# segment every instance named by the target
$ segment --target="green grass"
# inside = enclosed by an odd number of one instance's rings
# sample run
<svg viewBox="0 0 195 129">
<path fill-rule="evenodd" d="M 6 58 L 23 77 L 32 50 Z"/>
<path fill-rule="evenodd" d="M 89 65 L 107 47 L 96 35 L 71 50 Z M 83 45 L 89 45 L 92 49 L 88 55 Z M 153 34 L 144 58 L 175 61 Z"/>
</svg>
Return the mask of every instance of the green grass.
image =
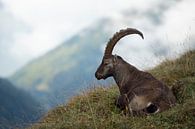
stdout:
<svg viewBox="0 0 195 129">
<path fill-rule="evenodd" d="M 125 116 L 120 110 L 115 107 L 114 102 L 115 98 L 119 95 L 118 88 L 115 86 L 111 86 L 107 88 L 100 86 L 86 91 L 80 95 L 76 96 L 69 101 L 65 106 L 60 106 L 49 112 L 46 116 L 42 118 L 39 123 L 33 125 L 29 128 L 36 129 L 132 129 L 191 129 L 195 128 L 195 51 L 190 51 L 176 60 L 172 61 L 167 60 L 155 68 L 149 71 L 156 77 L 171 87 L 176 95 L 178 101 L 176 106 L 162 113 L 156 114 L 150 116 L 138 117 Z"/>
</svg>

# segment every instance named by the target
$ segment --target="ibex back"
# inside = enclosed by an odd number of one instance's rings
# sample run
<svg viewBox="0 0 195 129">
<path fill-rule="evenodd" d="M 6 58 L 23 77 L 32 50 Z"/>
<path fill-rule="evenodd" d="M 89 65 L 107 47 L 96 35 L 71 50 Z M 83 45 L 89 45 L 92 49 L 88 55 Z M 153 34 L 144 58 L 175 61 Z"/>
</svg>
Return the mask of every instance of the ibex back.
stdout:
<svg viewBox="0 0 195 129">
<path fill-rule="evenodd" d="M 143 34 L 139 31 L 136 29 L 130 28 L 126 29 L 116 33 L 109 41 L 107 44 L 104 55 L 102 61 L 95 74 L 95 75 L 98 80 L 103 79 L 105 79 L 109 77 L 113 77 L 117 84 L 119 88 L 120 94 L 116 102 L 116 105 L 123 110 L 124 109 L 128 109 L 129 114 L 138 115 L 147 114 L 161 112 L 171 107 L 175 104 L 176 100 L 175 97 L 170 89 L 164 84 L 151 75 L 150 73 L 141 71 L 136 68 L 125 61 L 119 56 L 115 55 L 111 55 L 114 47 L 119 40 L 123 37 L 127 35 L 133 34 L 137 34 L 140 35 L 144 40 Z"/>
</svg>

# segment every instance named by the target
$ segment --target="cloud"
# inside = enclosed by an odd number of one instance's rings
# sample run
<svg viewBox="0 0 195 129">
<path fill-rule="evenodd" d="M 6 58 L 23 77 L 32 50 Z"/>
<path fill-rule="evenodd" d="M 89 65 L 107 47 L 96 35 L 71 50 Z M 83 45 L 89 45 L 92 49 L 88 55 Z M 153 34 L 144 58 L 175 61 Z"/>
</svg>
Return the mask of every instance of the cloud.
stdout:
<svg viewBox="0 0 195 129">
<path fill-rule="evenodd" d="M 143 41 L 136 38 L 138 37 L 121 40 L 124 42 L 134 42 L 130 44 L 126 43 L 119 45 L 115 52 L 122 56 L 132 63 L 141 68 L 149 66 L 150 60 L 153 59 L 158 63 L 159 56 L 153 54 L 158 52 L 159 55 L 166 55 L 173 54 L 173 51 L 183 51 L 184 49 L 179 44 L 184 43 L 193 47 L 194 45 L 194 23 L 195 19 L 193 15 L 195 2 L 192 0 L 175 0 L 171 1 L 155 0 L 138 0 L 134 1 L 126 0 L 118 1 L 120 0 L 80 0 L 82 1 L 74 0 L 69 1 L 65 0 L 8 0 L 2 0 L 3 6 L 3 12 L 1 9 L 0 16 L 1 19 L 0 24 L 0 38 L 1 36 L 0 45 L 0 60 L 4 60 L 0 65 L 1 75 L 5 76 L 9 75 L 32 59 L 44 54 L 58 45 L 79 31 L 103 17 L 110 17 L 114 19 L 111 29 L 115 32 L 122 28 L 126 28 L 128 26 L 138 28 L 143 31 L 145 35 L 145 40 Z M 148 60 L 143 62 L 143 60 Z"/>
<path fill-rule="evenodd" d="M 179 3 L 174 7 L 168 10 L 164 15 L 164 23 L 158 29 L 157 35 L 158 34 L 164 34 L 162 35 L 158 35 L 158 37 L 164 37 L 164 39 L 162 38 L 161 40 L 165 42 L 168 40 L 168 42 L 172 43 L 173 49 L 174 50 L 180 50 L 184 49 L 179 45 L 183 44 L 188 46 L 186 47 L 189 47 L 194 44 L 194 40 L 192 39 L 188 41 L 187 39 L 193 38 L 195 35 L 195 16 L 193 12 L 195 12 L 195 7 L 194 9 L 195 3 L 195 1 L 193 0 L 184 0 L 186 1 L 182 1 Z"/>
<path fill-rule="evenodd" d="M 7 75 L 13 73 L 11 72 L 15 71 L 18 66 L 19 66 L 20 62 L 17 58 L 15 54 L 11 50 L 13 43 L 17 34 L 21 34 L 25 32 L 25 29 L 23 25 L 9 13 L 6 10 L 5 11 L 3 6 L 1 6 L 0 9 L 0 45 L 0 70 L 1 76 Z"/>
<path fill-rule="evenodd" d="M 108 1 L 101 0 L 97 1 L 93 0 L 81 0 L 83 1 L 73 0 L 69 1 L 65 0 L 55 0 L 57 1 L 49 0 L 2 0 L 3 6 L 4 6 L 2 14 L 0 23 L 1 29 L 5 30 L 0 35 L 4 40 L 4 42 L 1 41 L 1 59 L 3 63 L 1 63 L 0 72 L 1 70 L 1 76 L 7 76 L 9 75 L 32 59 L 42 55 L 73 35 L 93 22 L 100 18 L 112 15 L 116 13 L 122 9 L 128 7 L 130 4 L 129 0 L 123 0 L 123 2 L 116 0 L 106 0 Z M 24 33 L 21 32 L 23 27 L 26 29 Z M 2 20 L 5 21 L 2 24 Z"/>
<path fill-rule="evenodd" d="M 179 55 L 190 49 L 195 49 L 195 42 L 194 44 L 195 38 L 195 26 L 194 21 L 195 23 L 193 12 L 195 12 L 195 1 L 191 0 L 179 1 L 175 0 L 175 1 L 164 2 L 163 0 L 153 1 L 151 0 L 142 8 L 129 9 L 123 12 L 120 16 L 115 19 L 113 25 L 114 27 L 113 30 L 114 33 L 122 28 L 131 27 L 137 28 L 143 32 L 145 36 L 145 40 L 141 40 L 139 36 L 130 36 L 123 39 L 119 42 L 124 42 L 119 45 L 115 48 L 114 52 L 123 57 L 129 62 L 137 67 L 141 69 L 146 69 L 154 66 L 158 64 L 166 58 L 175 58 Z"/>
</svg>

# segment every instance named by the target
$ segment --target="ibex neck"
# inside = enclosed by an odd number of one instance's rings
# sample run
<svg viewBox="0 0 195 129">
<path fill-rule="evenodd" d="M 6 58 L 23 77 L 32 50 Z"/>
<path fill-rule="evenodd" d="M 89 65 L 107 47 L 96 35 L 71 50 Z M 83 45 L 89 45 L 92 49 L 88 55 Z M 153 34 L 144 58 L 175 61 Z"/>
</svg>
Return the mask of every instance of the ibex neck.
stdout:
<svg viewBox="0 0 195 129">
<path fill-rule="evenodd" d="M 121 93 L 121 94 L 125 94 L 126 91 L 130 91 L 128 90 L 125 89 L 129 89 L 133 86 L 130 85 L 130 81 L 133 80 L 135 80 L 134 74 L 135 74 L 140 70 L 138 70 L 133 66 L 125 62 L 122 62 L 115 66 L 114 74 L 113 75 L 114 79 L 116 82 L 118 86 Z"/>
</svg>

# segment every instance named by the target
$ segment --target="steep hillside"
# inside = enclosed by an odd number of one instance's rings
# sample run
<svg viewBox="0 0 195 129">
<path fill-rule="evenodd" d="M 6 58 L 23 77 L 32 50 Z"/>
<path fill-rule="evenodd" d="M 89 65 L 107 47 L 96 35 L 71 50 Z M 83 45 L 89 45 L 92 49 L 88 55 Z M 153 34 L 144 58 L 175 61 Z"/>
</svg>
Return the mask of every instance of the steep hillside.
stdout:
<svg viewBox="0 0 195 129">
<path fill-rule="evenodd" d="M 0 128 L 2 129 L 18 127 L 23 127 L 29 125 L 29 123 L 33 123 L 36 122 L 41 115 L 42 112 L 41 105 L 36 102 L 30 95 L 25 92 L 14 87 L 8 80 L 0 78 Z"/>
<path fill-rule="evenodd" d="M 152 74 L 173 88 L 173 90 L 177 98 L 177 105 L 171 109 L 162 113 L 144 117 L 132 117 L 126 116 L 121 112 L 114 106 L 114 100 L 118 94 L 118 89 L 115 85 L 108 88 L 102 87 L 97 87 L 80 95 L 73 98 L 64 106 L 60 106 L 55 109 L 51 111 L 41 120 L 39 124 L 36 124 L 30 128 L 35 129 L 39 129 L 37 128 L 46 129 L 59 129 L 63 128 L 80 129 L 92 129 L 90 128 L 99 129 L 153 129 L 162 128 L 171 129 L 176 128 L 185 129 L 193 129 L 195 126 L 194 120 L 195 122 L 195 51 L 190 51 L 176 60 L 172 61 L 167 60 L 155 68 L 150 71 Z"/>
</svg>

